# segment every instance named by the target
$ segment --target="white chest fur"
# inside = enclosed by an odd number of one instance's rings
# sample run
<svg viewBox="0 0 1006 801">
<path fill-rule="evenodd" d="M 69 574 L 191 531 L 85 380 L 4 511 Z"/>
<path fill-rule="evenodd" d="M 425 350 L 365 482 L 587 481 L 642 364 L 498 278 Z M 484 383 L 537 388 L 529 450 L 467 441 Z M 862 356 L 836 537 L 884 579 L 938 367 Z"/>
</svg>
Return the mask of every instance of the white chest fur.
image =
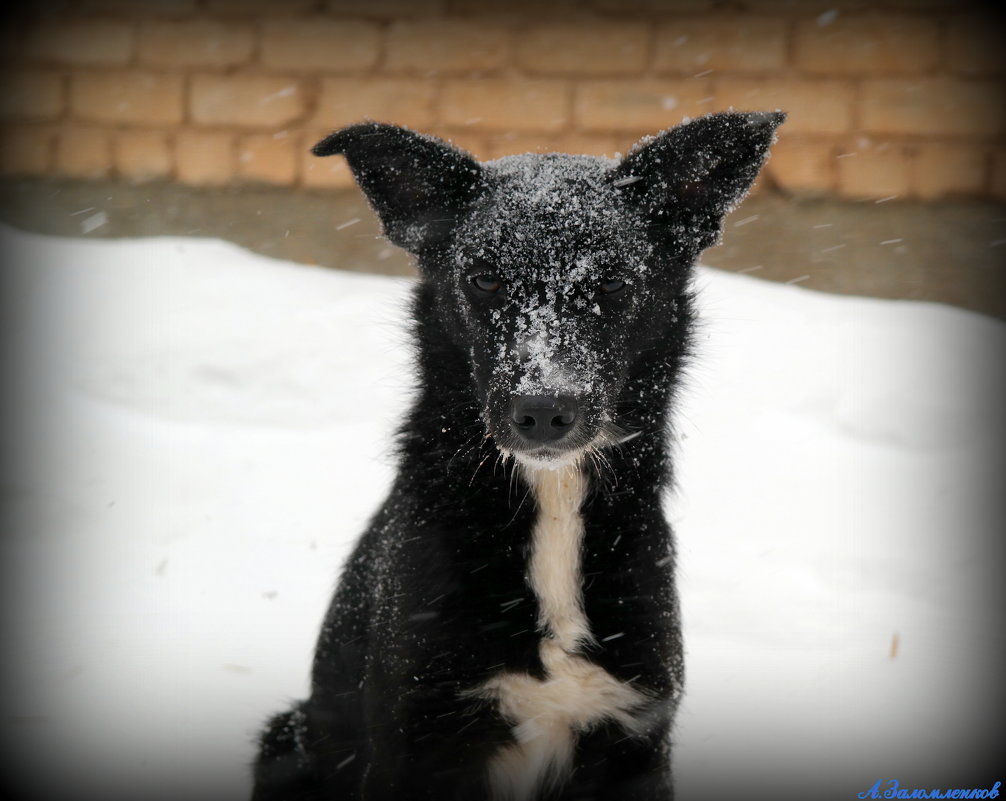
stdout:
<svg viewBox="0 0 1006 801">
<path fill-rule="evenodd" d="M 636 715 L 648 700 L 639 690 L 615 678 L 577 653 L 583 645 L 594 642 L 583 607 L 581 559 L 583 532 L 581 509 L 587 490 L 587 477 L 576 467 L 555 470 L 529 470 L 527 474 L 540 511 L 532 534 L 532 547 L 528 565 L 528 581 L 537 598 L 539 607 L 539 627 L 543 634 L 539 652 L 548 676 L 542 681 L 524 673 L 500 672 L 473 693 L 496 702 L 500 714 L 510 723 L 516 741 L 496 754 L 489 765 L 490 784 L 498 801 L 527 801 L 541 786 L 561 783 L 568 774 L 577 734 L 604 720 L 614 720 L 631 733 L 639 731 L 643 721 Z"/>
</svg>

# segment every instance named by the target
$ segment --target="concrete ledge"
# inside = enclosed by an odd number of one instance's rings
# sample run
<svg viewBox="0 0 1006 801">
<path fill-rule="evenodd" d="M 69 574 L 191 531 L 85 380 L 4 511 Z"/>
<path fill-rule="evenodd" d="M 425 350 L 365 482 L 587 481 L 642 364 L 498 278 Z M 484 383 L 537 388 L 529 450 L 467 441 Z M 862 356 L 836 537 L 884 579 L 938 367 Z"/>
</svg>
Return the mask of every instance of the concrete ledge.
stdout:
<svg viewBox="0 0 1006 801">
<path fill-rule="evenodd" d="M 723 244 L 705 253 L 704 261 L 712 266 L 833 293 L 943 302 L 1006 319 L 1006 204 L 975 202 L 855 202 L 836 200 L 795 201 L 765 193 L 747 199 L 726 222 Z M 414 270 L 407 255 L 382 239 L 378 223 L 358 190 L 298 192 L 268 187 L 200 189 L 172 184 L 126 185 L 121 183 L 24 178 L 0 183 L 0 220 L 22 229 L 59 235 L 117 237 L 165 235 L 204 236 L 228 239 L 259 253 L 300 262 L 357 271 L 409 276 Z"/>
</svg>

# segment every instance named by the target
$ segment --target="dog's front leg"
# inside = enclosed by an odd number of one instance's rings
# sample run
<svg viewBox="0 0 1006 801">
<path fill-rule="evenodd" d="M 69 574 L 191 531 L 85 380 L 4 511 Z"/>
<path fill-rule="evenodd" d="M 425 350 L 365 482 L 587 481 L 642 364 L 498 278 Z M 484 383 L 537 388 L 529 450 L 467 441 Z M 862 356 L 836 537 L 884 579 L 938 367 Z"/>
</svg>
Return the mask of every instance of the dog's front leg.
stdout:
<svg viewBox="0 0 1006 801">
<path fill-rule="evenodd" d="M 620 801 L 673 801 L 673 791 L 670 746 L 670 715 L 665 712 L 654 715 L 650 728 L 643 735 L 629 736 L 617 726 L 608 724 L 582 736 L 577 748 L 577 765 L 561 797 L 565 801 L 616 799 Z"/>
<path fill-rule="evenodd" d="M 371 729 L 370 760 L 364 771 L 362 798 L 366 801 L 484 801 L 490 798 L 487 781 L 489 759 L 496 750 L 511 739 L 509 729 L 487 705 L 473 703 L 451 683 L 442 690 L 422 691 L 407 688 L 396 703 L 385 706 L 382 725 Z"/>
</svg>

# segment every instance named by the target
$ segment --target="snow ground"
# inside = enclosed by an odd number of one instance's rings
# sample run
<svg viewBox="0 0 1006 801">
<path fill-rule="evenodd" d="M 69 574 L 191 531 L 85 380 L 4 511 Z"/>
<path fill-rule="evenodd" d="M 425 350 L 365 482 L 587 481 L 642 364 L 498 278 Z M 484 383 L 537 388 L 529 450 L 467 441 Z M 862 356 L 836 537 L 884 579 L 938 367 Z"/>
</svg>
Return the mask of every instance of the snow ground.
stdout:
<svg viewBox="0 0 1006 801">
<path fill-rule="evenodd" d="M 11 375 L 5 436 L 4 719 L 6 761 L 45 793 L 75 784 L 74 798 L 235 800 L 247 795 L 254 734 L 265 717 L 306 692 L 311 647 L 341 561 L 390 482 L 389 433 L 409 397 L 408 351 L 401 317 L 409 280 L 346 274 L 267 259 L 219 241 L 176 238 L 110 241 L 49 238 L 2 228 L 0 238 L 11 299 L 3 323 Z M 688 691 L 677 725 L 676 775 L 680 798 L 852 798 L 882 778 L 897 778 L 903 786 L 974 786 L 988 778 L 974 769 L 1001 712 L 1000 675 L 1004 648 L 999 603 L 1005 325 L 986 317 L 937 305 L 829 296 L 702 268 L 698 275 L 705 318 L 680 417 L 679 489 L 667 500 L 677 530 L 688 657 Z"/>
</svg>

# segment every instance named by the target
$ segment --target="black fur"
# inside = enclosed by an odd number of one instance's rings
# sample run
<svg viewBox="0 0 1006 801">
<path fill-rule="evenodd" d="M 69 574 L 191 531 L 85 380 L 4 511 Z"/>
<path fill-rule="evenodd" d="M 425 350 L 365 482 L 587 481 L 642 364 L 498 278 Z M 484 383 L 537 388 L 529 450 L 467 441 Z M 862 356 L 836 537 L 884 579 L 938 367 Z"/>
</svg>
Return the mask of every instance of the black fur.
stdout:
<svg viewBox="0 0 1006 801">
<path fill-rule="evenodd" d="M 483 164 L 441 141 L 389 125 L 364 123 L 336 132 L 314 147 L 317 155 L 343 154 L 379 216 L 389 239 L 415 254 L 421 274 L 413 299 L 419 396 L 400 431 L 400 470 L 389 497 L 350 556 L 318 641 L 310 698 L 269 722 L 255 768 L 255 801 L 351 801 L 487 799 L 487 762 L 514 735 L 492 705 L 464 695 L 501 670 L 548 678 L 539 655 L 537 600 L 526 579 L 529 544 L 538 506 L 517 460 L 558 460 L 573 450 L 597 446 L 583 460 L 592 485 L 583 507 L 583 591 L 586 616 L 599 644 L 583 649 L 583 656 L 652 697 L 647 731 L 630 737 L 617 724 L 605 721 L 579 735 L 569 780 L 543 799 L 670 799 L 670 730 L 684 675 L 671 535 L 660 502 L 671 476 L 669 409 L 688 350 L 693 314 L 689 272 L 700 251 L 717 241 L 723 216 L 748 191 L 784 115 L 724 113 L 693 120 L 641 144 L 621 162 L 561 155 L 515 157 Z M 579 412 L 572 431 L 558 445 L 529 443 L 510 419 L 515 395 L 557 395 L 559 379 L 574 387 Z"/>
</svg>

